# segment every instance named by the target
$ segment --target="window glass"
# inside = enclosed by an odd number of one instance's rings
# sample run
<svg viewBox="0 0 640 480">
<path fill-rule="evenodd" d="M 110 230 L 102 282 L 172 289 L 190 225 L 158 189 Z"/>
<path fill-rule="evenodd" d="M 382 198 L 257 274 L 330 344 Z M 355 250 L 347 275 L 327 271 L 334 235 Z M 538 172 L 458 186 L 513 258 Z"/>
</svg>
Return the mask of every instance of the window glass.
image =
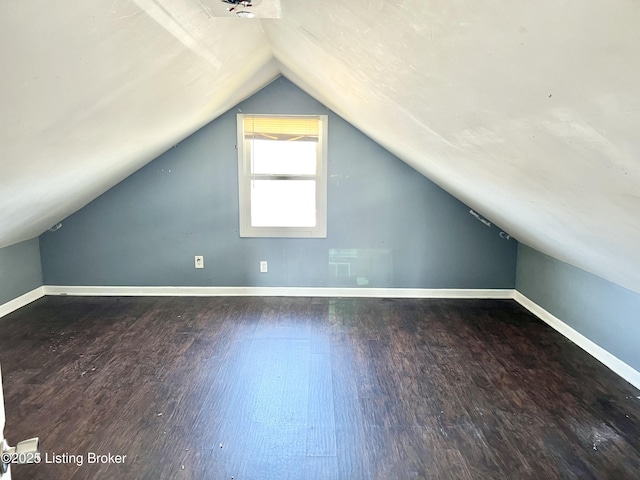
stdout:
<svg viewBox="0 0 640 480">
<path fill-rule="evenodd" d="M 251 196 L 251 225 L 255 227 L 314 227 L 316 223 L 316 180 L 253 180 Z"/>
<path fill-rule="evenodd" d="M 255 139 L 250 141 L 251 155 L 251 172 L 254 174 L 265 174 L 314 175 L 316 171 L 317 142 L 305 141 L 292 141 L 264 140 Z"/>
</svg>

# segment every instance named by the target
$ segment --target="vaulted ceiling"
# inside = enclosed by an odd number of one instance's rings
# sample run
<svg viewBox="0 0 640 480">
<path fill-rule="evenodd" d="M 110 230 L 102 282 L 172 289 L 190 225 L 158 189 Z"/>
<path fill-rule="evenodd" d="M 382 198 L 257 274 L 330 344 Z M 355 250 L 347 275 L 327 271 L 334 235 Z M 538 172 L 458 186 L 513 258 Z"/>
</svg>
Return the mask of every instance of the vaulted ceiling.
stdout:
<svg viewBox="0 0 640 480">
<path fill-rule="evenodd" d="M 124 0 L 69 2 L 37 0 L 8 0 L 0 3 L 0 96 L 0 247 L 39 235 L 196 130 L 282 74 L 399 157 L 523 243 L 640 293 L 640 3 L 633 0 L 558 0 L 496 2 L 487 0 L 383 0 L 319 1 L 275 0 L 279 18 L 220 18 L 220 0 Z"/>
</svg>

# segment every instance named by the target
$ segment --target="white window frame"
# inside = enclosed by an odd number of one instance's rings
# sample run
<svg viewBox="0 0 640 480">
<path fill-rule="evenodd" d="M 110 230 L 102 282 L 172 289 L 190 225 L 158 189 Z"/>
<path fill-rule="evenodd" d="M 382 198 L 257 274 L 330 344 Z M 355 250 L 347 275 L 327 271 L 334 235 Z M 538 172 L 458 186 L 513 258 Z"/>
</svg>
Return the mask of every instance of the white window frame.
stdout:
<svg viewBox="0 0 640 480">
<path fill-rule="evenodd" d="M 237 114 L 238 179 L 239 183 L 239 237 L 262 237 L 327 238 L 327 130 L 328 115 L 285 115 Z M 283 175 L 251 174 L 251 163 L 250 140 L 245 140 L 244 123 L 246 117 L 287 117 L 316 118 L 319 122 L 319 136 L 317 146 L 316 172 L 312 175 Z M 253 179 L 295 180 L 306 179 L 316 179 L 316 225 L 312 227 L 257 227 L 251 225 L 251 183 Z"/>
</svg>

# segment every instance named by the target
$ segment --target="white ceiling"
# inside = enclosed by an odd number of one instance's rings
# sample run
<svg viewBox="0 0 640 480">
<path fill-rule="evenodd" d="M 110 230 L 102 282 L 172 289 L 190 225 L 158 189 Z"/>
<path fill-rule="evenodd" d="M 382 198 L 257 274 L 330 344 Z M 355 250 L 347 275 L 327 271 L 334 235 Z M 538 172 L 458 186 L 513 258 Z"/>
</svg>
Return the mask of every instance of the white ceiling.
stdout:
<svg viewBox="0 0 640 480">
<path fill-rule="evenodd" d="M 0 247 L 39 235 L 220 114 L 282 74 L 425 175 L 527 245 L 640 293 L 640 4 L 634 0 L 556 0 L 499 2 L 484 0 L 316 1 L 279 0 L 279 19 L 216 18 L 217 0 L 125 0 L 69 2 L 42 0 L 8 0 L 0 3 L 0 42 L 2 113 L 0 117 Z"/>
</svg>

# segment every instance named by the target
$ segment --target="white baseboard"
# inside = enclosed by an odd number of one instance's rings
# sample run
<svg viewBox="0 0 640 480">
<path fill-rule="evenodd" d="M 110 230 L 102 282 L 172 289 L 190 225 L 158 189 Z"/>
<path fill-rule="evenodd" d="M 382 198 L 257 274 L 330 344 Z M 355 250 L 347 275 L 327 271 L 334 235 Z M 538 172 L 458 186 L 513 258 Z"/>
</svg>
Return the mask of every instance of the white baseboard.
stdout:
<svg viewBox="0 0 640 480">
<path fill-rule="evenodd" d="M 303 296 L 316 297 L 347 297 L 360 298 L 364 297 L 381 298 L 463 298 L 486 299 L 513 299 L 513 290 L 509 289 L 424 289 L 402 288 L 353 288 L 311 287 L 236 287 L 156 286 L 141 287 L 137 286 L 62 286 L 44 285 L 45 295 L 94 296 L 286 296 L 299 297 Z"/>
<path fill-rule="evenodd" d="M 28 304 L 44 296 L 45 294 L 45 288 L 41 286 L 14 299 L 6 303 L 0 305 L 0 318 L 11 313 Z"/>
<path fill-rule="evenodd" d="M 568 325 L 540 306 L 519 292 L 514 290 L 513 299 L 536 316 L 584 350 L 635 387 L 640 389 L 640 373 L 636 370 Z"/>
</svg>

